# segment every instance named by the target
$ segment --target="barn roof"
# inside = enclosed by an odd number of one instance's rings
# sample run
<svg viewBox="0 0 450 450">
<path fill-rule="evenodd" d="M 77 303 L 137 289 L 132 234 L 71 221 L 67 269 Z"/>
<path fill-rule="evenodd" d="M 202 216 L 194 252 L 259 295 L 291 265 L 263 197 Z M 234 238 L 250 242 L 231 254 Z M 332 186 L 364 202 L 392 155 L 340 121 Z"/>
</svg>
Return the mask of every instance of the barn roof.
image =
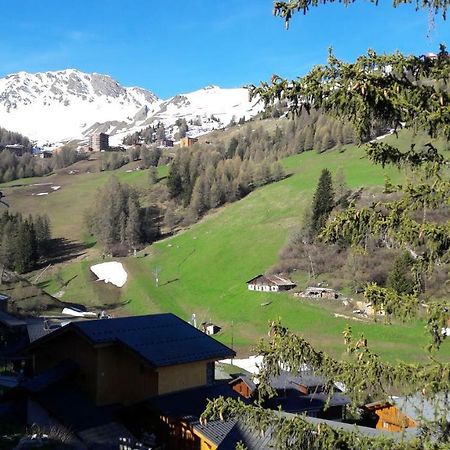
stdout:
<svg viewBox="0 0 450 450">
<path fill-rule="evenodd" d="M 61 334 L 72 330 L 83 335 L 94 345 L 109 344 L 117 343 L 126 347 L 155 367 L 159 367 L 198 361 L 227 358 L 235 356 L 235 352 L 173 314 L 169 313 L 151 315 L 73 322 L 47 336 L 33 342 L 32 347 L 50 339 L 54 339 Z"/>
<path fill-rule="evenodd" d="M 278 275 L 263 275 L 261 274 L 247 281 L 246 283 L 249 284 L 253 282 L 259 282 L 259 284 L 266 284 L 272 286 L 295 286 L 295 283 L 288 279 L 280 276 Z"/>
</svg>

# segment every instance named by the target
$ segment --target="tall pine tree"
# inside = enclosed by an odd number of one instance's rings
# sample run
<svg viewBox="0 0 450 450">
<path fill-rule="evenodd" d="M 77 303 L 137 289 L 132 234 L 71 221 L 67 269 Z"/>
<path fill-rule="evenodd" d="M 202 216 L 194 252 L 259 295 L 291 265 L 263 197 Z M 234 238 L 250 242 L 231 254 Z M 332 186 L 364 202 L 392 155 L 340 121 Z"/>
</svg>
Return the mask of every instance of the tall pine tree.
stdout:
<svg viewBox="0 0 450 450">
<path fill-rule="evenodd" d="M 325 224 L 334 206 L 334 193 L 331 172 L 327 169 L 323 169 L 314 195 L 312 206 L 311 229 L 312 234 L 317 235 L 318 233 Z"/>
</svg>

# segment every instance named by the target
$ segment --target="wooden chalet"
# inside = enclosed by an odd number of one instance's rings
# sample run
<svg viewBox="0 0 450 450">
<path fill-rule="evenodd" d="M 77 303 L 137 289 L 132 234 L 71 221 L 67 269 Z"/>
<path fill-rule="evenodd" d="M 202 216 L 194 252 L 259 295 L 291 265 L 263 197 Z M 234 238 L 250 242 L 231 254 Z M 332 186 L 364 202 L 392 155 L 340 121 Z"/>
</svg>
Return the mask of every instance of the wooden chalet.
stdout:
<svg viewBox="0 0 450 450">
<path fill-rule="evenodd" d="M 441 411 L 446 411 L 446 420 L 450 423 L 450 415 L 449 400 L 443 395 L 437 395 L 435 400 L 431 402 L 419 394 L 407 398 L 403 397 L 394 398 L 390 402 L 375 402 L 365 405 L 366 410 L 374 413 L 378 418 L 376 425 L 376 429 L 394 432 L 401 432 L 418 427 L 422 420 L 435 420 L 435 411 L 436 407 Z"/>
<path fill-rule="evenodd" d="M 290 280 L 285 278 L 278 275 L 264 275 L 260 274 L 246 282 L 248 289 L 252 291 L 273 292 L 285 291 L 293 288 L 297 285 Z"/>
<path fill-rule="evenodd" d="M 27 349 L 27 354 L 32 357 L 34 374 L 38 374 L 48 370 L 66 360 L 76 363 L 79 369 L 77 383 L 85 390 L 96 405 L 122 404 L 127 405 L 144 400 L 150 397 L 210 384 L 214 382 L 214 361 L 235 356 L 235 352 L 190 325 L 173 314 L 157 314 L 142 316 L 73 322 L 34 342 Z"/>
</svg>

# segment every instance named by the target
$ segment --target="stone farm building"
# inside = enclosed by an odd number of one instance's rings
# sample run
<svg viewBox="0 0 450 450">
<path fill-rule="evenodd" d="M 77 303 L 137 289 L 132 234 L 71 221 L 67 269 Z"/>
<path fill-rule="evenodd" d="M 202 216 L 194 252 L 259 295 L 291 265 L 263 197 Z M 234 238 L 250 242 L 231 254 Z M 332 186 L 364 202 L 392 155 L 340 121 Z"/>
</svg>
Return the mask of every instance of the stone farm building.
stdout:
<svg viewBox="0 0 450 450">
<path fill-rule="evenodd" d="M 321 287 L 307 287 L 304 291 L 299 294 L 300 297 L 317 298 L 321 298 L 336 299 L 340 296 L 339 295 L 334 289 L 325 288 Z"/>
<path fill-rule="evenodd" d="M 277 275 L 263 275 L 261 274 L 247 281 L 248 290 L 254 291 L 273 292 L 283 291 L 288 290 L 293 288 L 297 285 L 290 280 Z"/>
</svg>

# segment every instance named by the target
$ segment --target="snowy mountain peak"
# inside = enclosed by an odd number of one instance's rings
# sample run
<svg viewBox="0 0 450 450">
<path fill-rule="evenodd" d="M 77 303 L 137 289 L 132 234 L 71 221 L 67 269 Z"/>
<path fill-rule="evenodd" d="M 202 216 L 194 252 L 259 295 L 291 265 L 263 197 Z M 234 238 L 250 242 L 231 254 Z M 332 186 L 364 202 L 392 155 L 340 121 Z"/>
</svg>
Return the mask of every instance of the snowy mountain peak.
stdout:
<svg viewBox="0 0 450 450">
<path fill-rule="evenodd" d="M 242 88 L 226 89 L 211 85 L 193 92 L 177 95 L 165 101 L 160 99 L 152 92 L 139 87 L 124 87 L 108 75 L 82 72 L 76 69 L 71 68 L 62 70 L 37 73 L 18 72 L 0 79 L 0 126 L 23 134 L 36 141 L 53 143 L 83 137 L 94 131 L 103 131 L 116 136 L 115 143 L 119 143 L 123 136 L 159 121 L 169 126 L 174 124 L 180 117 L 203 125 L 191 130 L 191 135 L 197 135 L 228 124 L 232 118 L 252 117 L 262 108 L 258 105 L 250 104 L 246 90 Z"/>
</svg>

